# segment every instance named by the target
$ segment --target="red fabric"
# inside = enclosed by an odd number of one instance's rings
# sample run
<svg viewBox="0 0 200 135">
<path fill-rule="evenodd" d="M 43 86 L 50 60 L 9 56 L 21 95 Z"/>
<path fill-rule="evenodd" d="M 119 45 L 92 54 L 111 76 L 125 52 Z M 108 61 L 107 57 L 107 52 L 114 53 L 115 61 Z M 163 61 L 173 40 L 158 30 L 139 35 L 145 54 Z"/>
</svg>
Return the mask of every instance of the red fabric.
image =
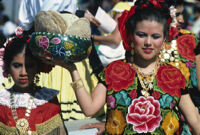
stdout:
<svg viewBox="0 0 200 135">
<path fill-rule="evenodd" d="M 117 92 L 123 89 L 127 89 L 134 81 L 134 79 L 136 75 L 135 69 L 134 71 L 133 68 L 127 63 L 121 62 L 123 61 L 118 60 L 118 61 L 113 62 L 110 64 L 109 65 L 106 69 L 105 74 L 105 79 L 106 83 L 108 86 L 108 90 L 110 90 L 112 89 Z"/>
<path fill-rule="evenodd" d="M 183 57 L 189 60 L 194 61 L 195 61 L 195 55 L 194 50 L 196 47 L 196 41 L 195 37 L 189 34 L 184 34 L 186 35 L 178 36 L 177 41 L 177 45 L 178 51 L 182 57 Z"/>
<path fill-rule="evenodd" d="M 180 71 L 176 68 L 170 65 L 166 66 L 160 66 L 160 68 L 158 69 L 156 77 L 157 81 L 157 85 L 165 92 L 172 96 L 176 96 L 179 97 L 181 96 L 181 88 L 184 89 L 185 89 L 185 78 Z"/>
<path fill-rule="evenodd" d="M 29 120 L 29 123 L 31 131 L 35 131 L 36 130 L 36 126 L 37 124 L 41 124 L 52 118 L 60 112 L 60 108 L 59 104 L 51 103 L 48 102 L 43 105 L 39 106 L 36 108 L 31 110 L 31 112 L 28 122 Z M 16 124 L 13 118 L 13 116 L 10 108 L 9 107 L 0 105 L 0 122 L 4 123 L 6 125 L 11 127 L 15 127 L 15 123 Z M 22 118 L 24 118 L 25 114 L 26 108 L 17 108 L 17 115 L 19 119 Z"/>
</svg>

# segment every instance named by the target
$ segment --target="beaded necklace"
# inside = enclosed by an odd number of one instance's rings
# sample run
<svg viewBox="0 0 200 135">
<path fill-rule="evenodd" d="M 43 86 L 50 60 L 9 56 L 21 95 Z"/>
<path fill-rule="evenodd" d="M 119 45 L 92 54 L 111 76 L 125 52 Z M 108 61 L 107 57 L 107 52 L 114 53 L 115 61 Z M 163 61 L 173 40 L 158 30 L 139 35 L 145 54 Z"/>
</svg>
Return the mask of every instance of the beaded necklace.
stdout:
<svg viewBox="0 0 200 135">
<path fill-rule="evenodd" d="M 132 65 L 132 66 L 135 70 L 138 76 L 138 78 L 142 87 L 141 94 L 146 97 L 150 96 L 149 90 L 152 90 L 153 88 L 153 81 L 154 79 L 160 64 L 159 61 L 159 59 L 157 59 L 156 62 L 155 67 L 152 72 L 151 72 L 147 74 L 144 73 L 139 70 L 140 69 L 137 65 L 133 64 Z"/>
<path fill-rule="evenodd" d="M 25 117 L 20 119 L 18 118 L 16 109 L 14 103 L 14 92 L 11 91 L 10 99 L 10 103 L 13 117 L 16 123 L 17 134 L 20 135 L 26 135 L 24 134 L 28 133 L 28 135 L 31 135 L 31 133 L 28 120 L 30 115 L 34 99 L 32 96 L 29 99 L 28 103 L 28 107 L 26 108 Z"/>
</svg>

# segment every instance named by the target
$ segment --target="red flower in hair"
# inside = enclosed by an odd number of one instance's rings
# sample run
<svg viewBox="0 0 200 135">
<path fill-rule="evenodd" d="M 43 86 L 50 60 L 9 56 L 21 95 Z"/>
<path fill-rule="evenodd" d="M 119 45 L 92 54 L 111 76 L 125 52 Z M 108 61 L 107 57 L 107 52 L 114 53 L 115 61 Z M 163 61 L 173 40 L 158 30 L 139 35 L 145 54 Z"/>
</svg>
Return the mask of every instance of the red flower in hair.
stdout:
<svg viewBox="0 0 200 135">
<path fill-rule="evenodd" d="M 148 5 L 146 4 L 144 4 L 140 7 L 143 8 L 148 7 Z"/>
<path fill-rule="evenodd" d="M 158 8 L 162 8 L 162 6 L 158 3 L 162 1 L 151 0 L 150 1 L 154 6 Z"/>
<path fill-rule="evenodd" d="M 178 31 L 176 27 L 171 27 L 169 31 L 169 34 L 168 41 L 174 40 L 172 39 L 177 36 L 179 32 Z"/>
<path fill-rule="evenodd" d="M 26 40 L 26 43 L 30 43 L 30 38 Z"/>
<path fill-rule="evenodd" d="M 130 40 L 130 36 L 127 35 L 126 30 L 125 23 L 127 22 L 128 18 L 130 18 L 135 12 L 135 10 L 136 6 L 132 6 L 130 10 L 130 11 L 125 10 L 122 14 L 118 19 L 118 26 L 123 42 L 124 47 L 126 50 L 130 50 L 132 48 L 129 46 Z"/>
</svg>

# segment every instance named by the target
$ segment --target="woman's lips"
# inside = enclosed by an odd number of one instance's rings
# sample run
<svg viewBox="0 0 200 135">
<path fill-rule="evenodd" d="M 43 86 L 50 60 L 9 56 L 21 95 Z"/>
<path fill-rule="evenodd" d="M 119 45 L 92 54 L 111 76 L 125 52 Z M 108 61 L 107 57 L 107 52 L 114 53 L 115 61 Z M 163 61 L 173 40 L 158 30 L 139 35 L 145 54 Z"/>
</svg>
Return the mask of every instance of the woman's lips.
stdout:
<svg viewBox="0 0 200 135">
<path fill-rule="evenodd" d="M 28 79 L 20 79 L 20 81 L 19 79 L 20 83 L 24 83 L 28 82 Z"/>
<path fill-rule="evenodd" d="M 153 49 L 151 48 L 143 48 L 143 51 L 148 54 L 152 53 Z"/>
</svg>

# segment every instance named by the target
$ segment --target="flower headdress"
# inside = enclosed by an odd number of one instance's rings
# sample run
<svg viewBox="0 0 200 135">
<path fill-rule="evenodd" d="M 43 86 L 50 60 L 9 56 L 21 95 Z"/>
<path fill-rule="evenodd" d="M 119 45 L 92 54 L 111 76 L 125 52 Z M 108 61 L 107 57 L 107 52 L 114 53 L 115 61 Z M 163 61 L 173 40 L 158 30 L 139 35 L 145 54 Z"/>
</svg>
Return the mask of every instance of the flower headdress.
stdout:
<svg viewBox="0 0 200 135">
<path fill-rule="evenodd" d="M 123 42 L 124 48 L 127 50 L 131 50 L 130 44 L 131 38 L 130 40 L 130 36 L 127 35 L 127 33 L 125 25 L 127 21 L 131 16 L 135 14 L 135 12 L 136 8 L 140 8 L 142 9 L 146 7 L 148 7 L 148 5 L 146 4 L 142 4 L 140 7 L 137 5 L 132 6 L 130 10 L 129 11 L 125 10 L 119 18 L 118 21 L 119 22 L 118 25 L 119 31 L 120 31 Z M 161 3 L 165 1 L 163 0 L 149 0 L 150 3 L 156 8 L 161 9 L 162 7 Z M 168 19 L 168 24 L 172 23 L 171 22 L 171 18 Z"/>
</svg>

